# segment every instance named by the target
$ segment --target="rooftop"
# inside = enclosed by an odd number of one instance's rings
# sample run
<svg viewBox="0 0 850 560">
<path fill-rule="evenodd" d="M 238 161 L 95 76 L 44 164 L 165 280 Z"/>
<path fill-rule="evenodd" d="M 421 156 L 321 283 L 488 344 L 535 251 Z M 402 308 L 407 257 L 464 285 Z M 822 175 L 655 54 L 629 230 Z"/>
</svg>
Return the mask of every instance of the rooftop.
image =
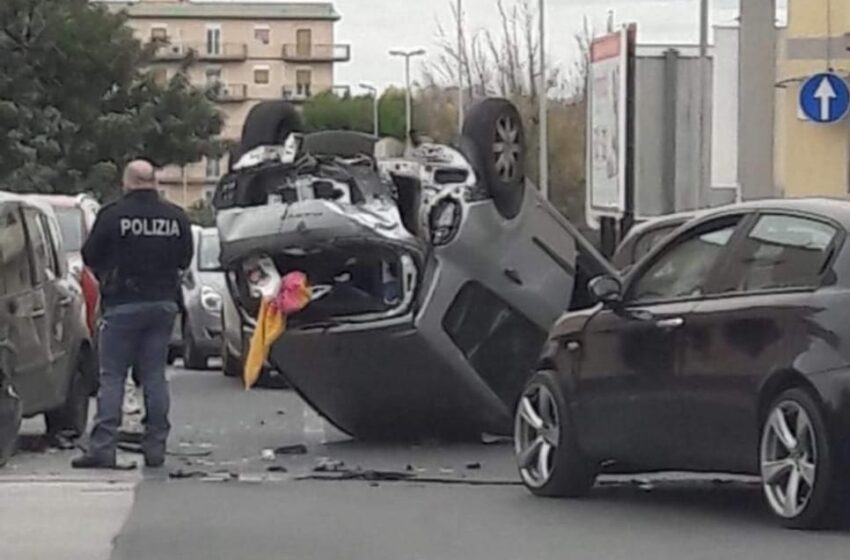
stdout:
<svg viewBox="0 0 850 560">
<path fill-rule="evenodd" d="M 188 1 L 158 2 L 144 2 L 92 0 L 92 1 L 106 6 L 113 11 L 126 10 L 129 16 L 134 18 L 189 19 L 223 19 L 298 20 L 326 20 L 337 21 L 341 17 L 336 11 L 332 3 L 318 2 L 276 2 L 270 3 L 248 2 L 192 2 Z"/>
</svg>

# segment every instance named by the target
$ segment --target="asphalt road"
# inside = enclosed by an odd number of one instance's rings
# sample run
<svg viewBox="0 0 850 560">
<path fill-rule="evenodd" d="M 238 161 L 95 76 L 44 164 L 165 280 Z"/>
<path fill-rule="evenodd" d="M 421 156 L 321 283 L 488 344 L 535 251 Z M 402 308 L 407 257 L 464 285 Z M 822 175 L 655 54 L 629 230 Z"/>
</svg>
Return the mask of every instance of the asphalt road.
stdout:
<svg viewBox="0 0 850 560">
<path fill-rule="evenodd" d="M 749 480 L 707 475 L 698 478 L 680 475 L 604 479 L 589 498 L 577 501 L 536 499 L 518 485 L 509 445 L 437 445 L 376 445 L 353 442 L 324 423 L 290 391 L 245 390 L 216 372 L 172 371 L 173 411 L 172 452 L 165 469 L 127 472 L 73 472 L 67 465 L 74 451 L 38 450 L 39 419 L 26 422 L 25 447 L 0 474 L 0 558 L 50 560 L 274 559 L 435 559 L 568 558 L 572 560 L 663 559 L 845 559 L 850 557 L 850 532 L 799 533 L 776 528 L 761 506 L 759 489 Z M 263 450 L 298 444 L 307 446 L 305 455 L 278 455 L 272 462 L 261 457 Z M 341 476 L 339 472 L 313 472 L 320 463 L 369 480 L 316 480 Z M 121 460 L 139 460 L 128 452 Z"/>
</svg>

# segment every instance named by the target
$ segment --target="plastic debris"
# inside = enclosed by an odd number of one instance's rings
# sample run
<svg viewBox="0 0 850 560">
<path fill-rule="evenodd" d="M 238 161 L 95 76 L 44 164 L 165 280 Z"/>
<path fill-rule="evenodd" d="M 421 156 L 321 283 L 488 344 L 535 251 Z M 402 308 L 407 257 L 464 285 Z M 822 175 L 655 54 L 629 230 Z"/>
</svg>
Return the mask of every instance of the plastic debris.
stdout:
<svg viewBox="0 0 850 560">
<path fill-rule="evenodd" d="M 266 448 L 268 449 L 263 449 L 261 453 L 261 458 L 265 461 L 274 461 L 276 458 L 275 450 Z"/>
<path fill-rule="evenodd" d="M 269 472 L 273 472 L 284 473 L 288 472 L 288 470 L 285 466 L 279 465 L 272 465 L 265 469 Z"/>
<path fill-rule="evenodd" d="M 308 450 L 307 446 L 303 444 L 296 444 L 292 445 L 282 446 L 275 449 L 274 452 L 279 455 L 300 455 L 307 454 Z"/>
<path fill-rule="evenodd" d="M 473 463 L 468 463 L 466 466 L 467 469 L 472 470 L 477 470 L 481 469 L 481 463 L 477 462 L 471 462 Z"/>
</svg>

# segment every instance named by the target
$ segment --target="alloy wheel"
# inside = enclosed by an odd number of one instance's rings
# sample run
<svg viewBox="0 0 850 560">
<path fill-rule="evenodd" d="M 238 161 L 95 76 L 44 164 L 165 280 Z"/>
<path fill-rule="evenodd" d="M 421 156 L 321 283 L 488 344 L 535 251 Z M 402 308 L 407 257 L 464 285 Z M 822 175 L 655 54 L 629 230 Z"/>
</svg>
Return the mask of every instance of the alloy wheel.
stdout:
<svg viewBox="0 0 850 560">
<path fill-rule="evenodd" d="M 525 391 L 519 402 L 515 420 L 515 451 L 522 478 L 527 485 L 534 488 L 540 488 L 550 480 L 554 471 L 557 451 L 560 439 L 560 426 L 557 404 L 553 395 L 548 388 L 542 385 L 533 385 Z"/>
<path fill-rule="evenodd" d="M 513 181 L 516 177 L 519 167 L 519 158 L 521 157 L 520 134 L 520 128 L 511 115 L 503 115 L 496 123 L 495 140 L 493 147 L 496 171 L 500 179 L 505 182 Z"/>
<path fill-rule="evenodd" d="M 760 454 L 760 460 L 763 489 L 771 509 L 778 515 L 787 519 L 793 519 L 802 514 L 811 500 L 816 479 L 818 458 L 816 436 L 811 419 L 805 409 L 798 403 L 792 400 L 785 400 L 776 405 L 771 411 L 764 424 Z"/>
</svg>

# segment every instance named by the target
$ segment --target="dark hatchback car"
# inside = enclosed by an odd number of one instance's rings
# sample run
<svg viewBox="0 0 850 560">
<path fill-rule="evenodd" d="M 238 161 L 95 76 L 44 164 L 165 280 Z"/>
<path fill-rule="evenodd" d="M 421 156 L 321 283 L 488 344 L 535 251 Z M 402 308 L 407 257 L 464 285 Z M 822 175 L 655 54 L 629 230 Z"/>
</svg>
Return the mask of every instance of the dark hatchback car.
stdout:
<svg viewBox="0 0 850 560">
<path fill-rule="evenodd" d="M 850 220 L 850 201 L 810 199 L 765 201 L 732 206 L 700 216 L 663 241 L 633 268 L 623 282 L 606 276 L 591 280 L 591 290 L 601 303 L 592 309 L 565 314 L 553 329 L 535 375 L 527 384 L 515 414 L 515 448 L 523 482 L 536 495 L 578 496 L 589 491 L 598 473 L 682 470 L 760 474 L 768 509 L 788 527 L 814 527 L 835 518 L 847 501 L 850 471 L 850 245 L 846 241 Z"/>
<path fill-rule="evenodd" d="M 76 437 L 84 432 L 88 419 L 89 398 L 96 388 L 96 374 L 85 316 L 82 292 L 77 282 L 69 273 L 63 252 L 59 224 L 50 205 L 0 192 L 0 466 L 4 463 L 13 450 L 21 418 L 44 413 L 49 433 Z"/>
</svg>

